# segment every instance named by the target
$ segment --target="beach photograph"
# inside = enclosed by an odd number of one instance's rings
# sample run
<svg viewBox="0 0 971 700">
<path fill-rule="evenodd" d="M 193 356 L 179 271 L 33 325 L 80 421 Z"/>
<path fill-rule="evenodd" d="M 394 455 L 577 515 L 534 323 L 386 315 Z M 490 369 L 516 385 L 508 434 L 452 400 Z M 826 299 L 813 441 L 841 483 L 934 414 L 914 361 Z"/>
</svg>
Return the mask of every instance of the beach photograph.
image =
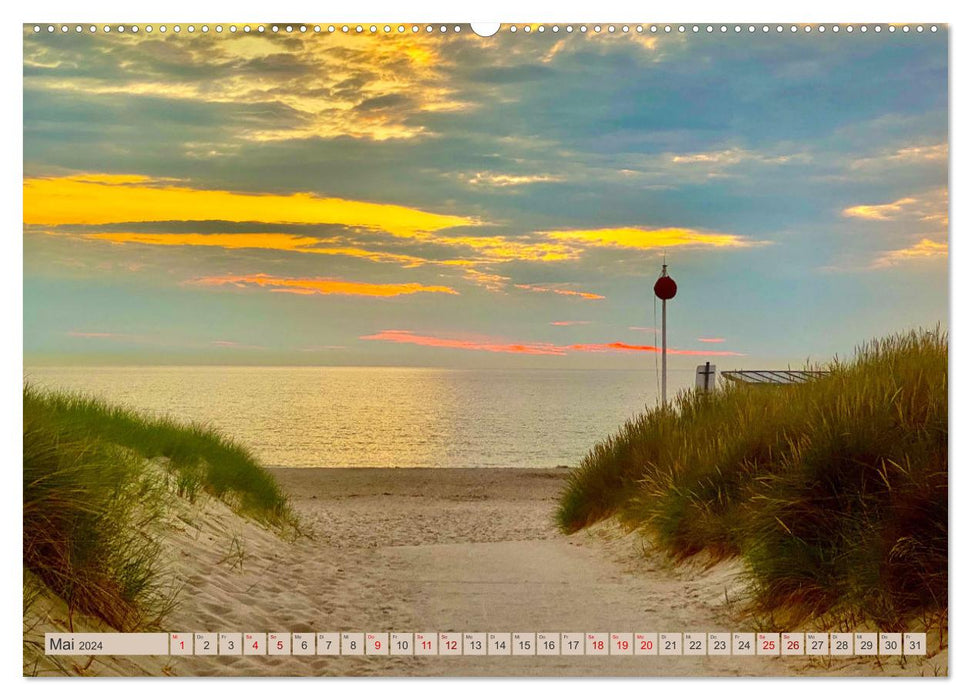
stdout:
<svg viewBox="0 0 971 700">
<path fill-rule="evenodd" d="M 948 34 L 947 24 L 271 23 L 27 24 L 23 25 L 23 677 L 949 677 L 948 349 L 950 344 Z"/>
</svg>

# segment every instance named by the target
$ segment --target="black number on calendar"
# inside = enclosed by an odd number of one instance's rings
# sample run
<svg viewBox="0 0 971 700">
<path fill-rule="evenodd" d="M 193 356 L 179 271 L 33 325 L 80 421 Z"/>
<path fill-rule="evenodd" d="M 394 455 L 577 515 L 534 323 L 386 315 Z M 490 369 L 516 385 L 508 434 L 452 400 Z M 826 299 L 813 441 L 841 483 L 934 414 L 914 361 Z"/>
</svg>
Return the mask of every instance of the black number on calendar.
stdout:
<svg viewBox="0 0 971 700">
<path fill-rule="evenodd" d="M 871 650 L 873 647 L 873 642 L 871 641 L 865 640 L 861 640 L 861 645 L 860 645 L 862 650 Z"/>
<path fill-rule="evenodd" d="M 848 650 L 848 642 L 844 640 L 837 640 L 835 645 L 836 650 Z"/>
<path fill-rule="evenodd" d="M 205 650 L 209 650 L 210 648 L 210 642 L 207 640 L 206 639 L 203 643 L 203 649 Z"/>
<path fill-rule="evenodd" d="M 751 648 L 751 642 L 747 640 L 743 640 L 745 641 L 740 641 L 738 647 L 741 650 L 750 650 Z"/>
<path fill-rule="evenodd" d="M 665 639 L 664 646 L 665 650 L 672 650 L 676 648 L 676 644 L 674 641 L 666 640 Z"/>
<path fill-rule="evenodd" d="M 888 640 L 885 644 L 885 648 L 892 651 L 897 649 L 897 645 L 895 640 Z"/>
<path fill-rule="evenodd" d="M 689 644 L 689 650 L 701 650 L 702 646 L 700 641 L 690 641 Z"/>
<path fill-rule="evenodd" d="M 469 642 L 469 645 L 472 650 L 476 650 L 477 651 L 482 649 L 482 642 L 478 640 L 474 640 Z"/>
<path fill-rule="evenodd" d="M 814 650 L 818 650 L 822 649 L 823 644 L 821 640 L 815 640 L 811 642 L 811 648 Z"/>
<path fill-rule="evenodd" d="M 497 640 L 496 639 L 495 644 L 495 645 L 497 649 L 505 650 L 506 649 L 506 645 L 505 641 Z"/>
<path fill-rule="evenodd" d="M 727 649 L 727 643 L 723 640 L 715 640 L 713 643 L 713 649 L 717 651 L 722 651 Z"/>
<path fill-rule="evenodd" d="M 555 648 L 555 644 L 556 643 L 551 640 L 544 642 L 544 648 L 547 650 L 554 650 Z"/>
<path fill-rule="evenodd" d="M 567 646 L 572 650 L 574 650 L 578 649 L 579 644 L 579 640 L 573 640 L 568 642 Z"/>
<path fill-rule="evenodd" d="M 308 648 L 308 642 L 306 641 L 302 641 L 301 644 L 301 649 L 303 650 L 307 650 Z"/>
</svg>

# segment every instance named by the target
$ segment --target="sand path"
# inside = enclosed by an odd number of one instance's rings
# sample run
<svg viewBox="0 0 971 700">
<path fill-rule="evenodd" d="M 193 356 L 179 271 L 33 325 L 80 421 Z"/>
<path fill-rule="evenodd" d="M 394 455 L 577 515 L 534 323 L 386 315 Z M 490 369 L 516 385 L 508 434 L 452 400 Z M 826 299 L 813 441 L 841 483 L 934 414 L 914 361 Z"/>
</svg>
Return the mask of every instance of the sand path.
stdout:
<svg viewBox="0 0 971 700">
<path fill-rule="evenodd" d="M 250 525 L 241 536 L 248 543 L 242 567 L 193 580 L 199 594 L 189 594 L 179 615 L 189 628 L 236 629 L 243 631 L 465 631 L 494 632 L 728 631 L 733 628 L 726 601 L 741 595 L 734 566 L 721 566 L 708 570 L 671 566 L 645 550 L 640 539 L 607 526 L 566 537 L 555 530 L 552 519 L 565 470 L 327 470 L 281 469 L 273 472 L 291 495 L 295 507 L 313 528 L 315 536 L 286 546 Z M 173 666 L 174 673 L 223 673 L 427 675 L 692 675 L 916 673 L 918 666 L 841 660 L 693 657 L 466 657 L 395 658 L 302 657 L 179 660 Z"/>
<path fill-rule="evenodd" d="M 565 537 L 554 528 L 553 515 L 566 470 L 462 470 L 276 469 L 274 473 L 315 535 L 288 543 L 212 501 L 185 510 L 175 521 L 176 534 L 166 541 L 170 563 L 182 588 L 179 605 L 168 621 L 169 631 L 305 632 L 331 631 L 384 632 L 636 632 L 731 631 L 734 625 L 728 603 L 742 596 L 735 566 L 721 565 L 708 569 L 672 565 L 644 548 L 643 540 L 607 525 Z M 818 658 L 518 656 L 508 657 L 237 657 L 97 658 L 88 671 L 98 674 L 242 675 L 541 676 L 586 675 L 932 675 L 946 670 L 946 655 L 908 662 Z"/>
</svg>

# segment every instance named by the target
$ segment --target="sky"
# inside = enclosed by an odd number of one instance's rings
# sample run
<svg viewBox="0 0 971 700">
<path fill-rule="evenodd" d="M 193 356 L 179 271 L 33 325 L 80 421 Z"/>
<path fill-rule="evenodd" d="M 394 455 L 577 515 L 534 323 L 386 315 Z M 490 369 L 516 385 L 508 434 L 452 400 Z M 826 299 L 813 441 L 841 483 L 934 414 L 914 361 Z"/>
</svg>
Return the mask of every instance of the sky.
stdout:
<svg viewBox="0 0 971 700">
<path fill-rule="evenodd" d="M 722 369 L 793 366 L 847 356 L 866 339 L 919 327 L 948 326 L 948 112 L 946 32 L 847 33 L 665 34 L 523 31 L 482 38 L 469 32 L 400 32 L 270 33 L 59 33 L 24 33 L 24 364 L 251 364 L 655 368 L 661 316 L 651 290 L 665 259 L 679 291 L 667 307 L 670 366 L 686 368 L 709 359 Z"/>
</svg>

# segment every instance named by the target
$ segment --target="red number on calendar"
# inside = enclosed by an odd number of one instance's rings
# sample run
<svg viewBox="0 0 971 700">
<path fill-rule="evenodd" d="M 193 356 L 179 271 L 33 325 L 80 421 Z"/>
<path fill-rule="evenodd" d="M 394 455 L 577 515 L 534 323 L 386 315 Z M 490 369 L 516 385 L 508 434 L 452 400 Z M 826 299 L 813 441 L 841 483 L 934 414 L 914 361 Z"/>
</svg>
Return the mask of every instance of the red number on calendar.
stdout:
<svg viewBox="0 0 971 700">
<path fill-rule="evenodd" d="M 649 651 L 653 649 L 653 642 L 648 640 L 641 640 L 640 650 Z"/>
<path fill-rule="evenodd" d="M 254 650 L 258 650 L 258 641 L 256 641 L 254 640 L 252 647 Z"/>
<path fill-rule="evenodd" d="M 429 650 L 432 648 L 431 641 L 429 640 L 426 640 L 422 641 L 422 649 L 425 650 Z"/>
<path fill-rule="evenodd" d="M 603 650 L 604 646 L 604 645 L 603 641 L 599 640 L 597 640 L 593 642 L 593 648 L 598 651 Z"/>
<path fill-rule="evenodd" d="M 799 648 L 799 642 L 795 640 L 791 640 L 787 642 L 787 650 L 798 650 Z"/>
<path fill-rule="evenodd" d="M 458 650 L 457 649 L 457 641 L 455 640 L 449 640 L 451 641 L 446 641 L 446 649 L 452 651 Z"/>
<path fill-rule="evenodd" d="M 618 642 L 618 646 L 620 650 L 625 651 L 629 648 L 629 642 L 625 640 L 619 640 Z"/>
<path fill-rule="evenodd" d="M 762 646 L 763 650 L 774 650 L 775 648 L 774 640 L 764 640 Z"/>
<path fill-rule="evenodd" d="M 381 644 L 380 640 L 376 640 L 374 643 L 374 646 L 376 650 L 380 650 L 381 648 Z"/>
<path fill-rule="evenodd" d="M 284 647 L 283 642 L 282 640 L 278 640 L 277 643 L 277 649 L 279 650 L 283 650 Z"/>
</svg>

